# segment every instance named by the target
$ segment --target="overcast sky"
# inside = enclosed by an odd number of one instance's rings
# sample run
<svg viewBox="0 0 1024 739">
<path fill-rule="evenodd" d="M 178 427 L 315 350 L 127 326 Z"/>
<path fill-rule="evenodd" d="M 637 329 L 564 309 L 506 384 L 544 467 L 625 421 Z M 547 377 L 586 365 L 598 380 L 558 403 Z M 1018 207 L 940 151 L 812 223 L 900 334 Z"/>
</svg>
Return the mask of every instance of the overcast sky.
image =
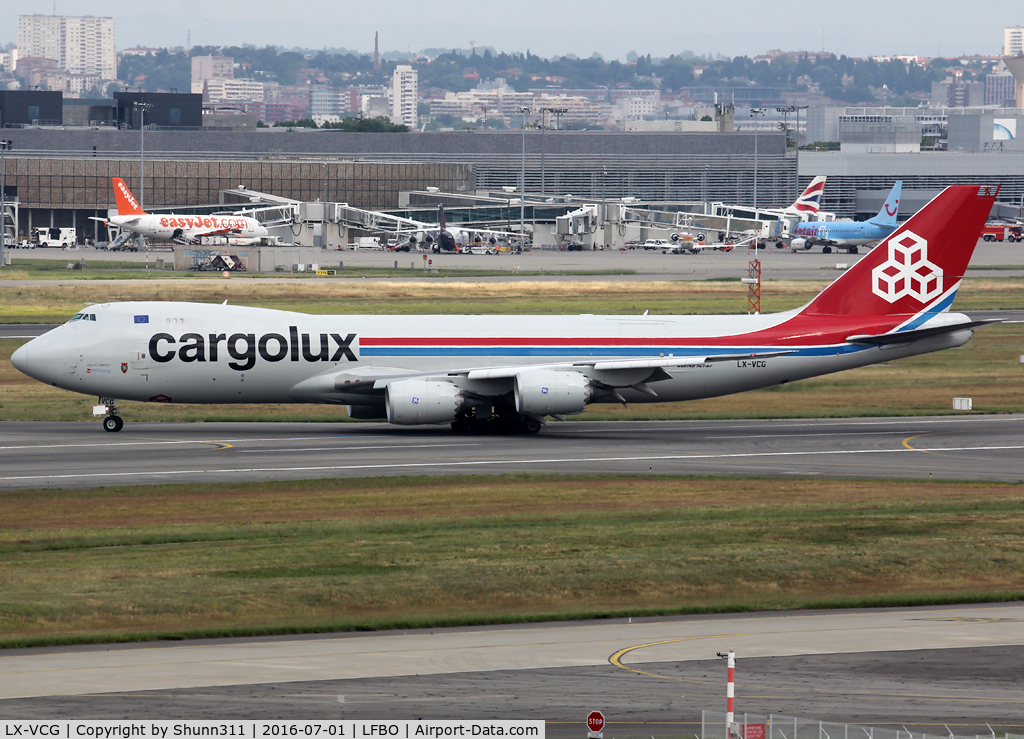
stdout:
<svg viewBox="0 0 1024 739">
<path fill-rule="evenodd" d="M 56 14 L 113 16 L 118 48 L 185 46 L 190 30 L 192 45 L 277 45 L 315 48 L 339 47 L 372 52 L 374 31 L 380 31 L 381 50 L 415 51 L 433 47 L 469 48 L 471 42 L 509 52 L 530 52 L 547 57 L 568 53 L 623 59 L 629 51 L 661 57 L 688 50 L 699 54 L 756 55 L 773 48 L 788 50 L 824 50 L 847 55 L 911 54 L 923 56 L 1001 53 L 1003 27 L 1024 24 L 1024 3 L 1019 0 L 989 0 L 981 5 L 961 1 L 815 0 L 804 2 L 763 2 L 755 0 L 649 0 L 637 3 L 614 0 L 508 0 L 501 2 L 450 0 L 385 0 L 381 2 L 335 2 L 323 0 L 56 0 Z M 4 0 L 5 10 L 0 15 L 0 43 L 17 41 L 17 14 L 54 13 L 54 0 Z"/>
</svg>

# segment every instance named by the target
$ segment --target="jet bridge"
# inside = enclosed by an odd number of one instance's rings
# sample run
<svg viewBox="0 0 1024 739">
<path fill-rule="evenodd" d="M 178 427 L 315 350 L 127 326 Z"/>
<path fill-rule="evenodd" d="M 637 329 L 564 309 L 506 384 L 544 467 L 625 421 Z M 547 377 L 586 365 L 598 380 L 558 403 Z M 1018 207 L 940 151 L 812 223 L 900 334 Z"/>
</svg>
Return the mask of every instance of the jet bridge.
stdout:
<svg viewBox="0 0 1024 739">
<path fill-rule="evenodd" d="M 436 223 L 437 206 L 423 205 L 388 211 L 360 209 L 345 203 L 313 201 L 306 202 L 285 198 L 240 187 L 220 191 L 221 206 L 231 208 L 232 212 L 253 217 L 261 222 L 279 242 L 328 248 L 344 248 L 360 236 L 367 235 L 379 237 L 420 228 L 425 223 Z M 507 229 L 511 232 L 518 232 L 520 217 L 520 205 L 509 200 L 491 199 L 487 202 L 447 207 L 445 212 L 448 225 L 469 228 Z M 538 222 L 549 223 L 577 206 L 565 202 L 527 201 L 524 210 L 526 219 L 531 225 Z M 245 202 L 229 204 L 228 199 L 237 199 Z"/>
</svg>

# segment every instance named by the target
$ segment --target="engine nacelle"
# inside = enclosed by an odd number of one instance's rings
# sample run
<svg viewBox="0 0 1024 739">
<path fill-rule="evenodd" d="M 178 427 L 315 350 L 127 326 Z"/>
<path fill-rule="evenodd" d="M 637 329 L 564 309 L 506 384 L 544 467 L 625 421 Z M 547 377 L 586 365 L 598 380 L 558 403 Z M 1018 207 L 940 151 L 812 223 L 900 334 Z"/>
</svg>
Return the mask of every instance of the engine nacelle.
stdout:
<svg viewBox="0 0 1024 739">
<path fill-rule="evenodd" d="M 811 247 L 807 244 L 807 240 L 803 238 L 794 238 L 790 243 L 791 248 L 796 249 L 808 249 Z"/>
<path fill-rule="evenodd" d="M 586 376 L 576 372 L 563 372 L 548 370 L 535 370 L 516 374 L 514 384 L 514 393 L 516 409 L 519 413 L 539 416 L 557 414 L 569 414 L 583 411 L 591 393 Z"/>
<path fill-rule="evenodd" d="M 387 386 L 385 394 L 385 403 L 387 419 L 390 423 L 404 425 L 448 423 L 454 421 L 463 402 L 463 397 L 459 388 L 449 382 L 415 379 L 395 381 Z"/>
</svg>

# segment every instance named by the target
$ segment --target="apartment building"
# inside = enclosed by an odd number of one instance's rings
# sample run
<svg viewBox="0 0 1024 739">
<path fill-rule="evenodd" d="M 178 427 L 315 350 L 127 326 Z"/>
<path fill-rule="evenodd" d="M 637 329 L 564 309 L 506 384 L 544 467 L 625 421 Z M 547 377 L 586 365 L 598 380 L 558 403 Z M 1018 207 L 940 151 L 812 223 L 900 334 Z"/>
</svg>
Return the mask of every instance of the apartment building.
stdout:
<svg viewBox="0 0 1024 739">
<path fill-rule="evenodd" d="M 110 17 L 82 16 L 81 17 L 36 15 L 18 15 L 18 52 L 21 57 L 40 57 L 55 60 L 61 68 L 73 74 L 86 75 L 97 75 L 102 79 L 115 79 L 117 75 L 117 60 L 114 19 Z"/>
</svg>

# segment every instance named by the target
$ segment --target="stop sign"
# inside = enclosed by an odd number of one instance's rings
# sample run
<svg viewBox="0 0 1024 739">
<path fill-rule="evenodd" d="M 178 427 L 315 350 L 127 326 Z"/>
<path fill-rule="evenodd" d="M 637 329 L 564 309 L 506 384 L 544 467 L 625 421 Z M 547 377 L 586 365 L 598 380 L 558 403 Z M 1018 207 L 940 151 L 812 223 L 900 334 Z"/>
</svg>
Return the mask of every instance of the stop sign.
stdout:
<svg viewBox="0 0 1024 739">
<path fill-rule="evenodd" d="M 603 730 L 605 723 L 605 719 L 603 715 L 600 711 L 592 711 L 587 718 L 587 722 L 588 730 L 592 732 L 600 732 Z"/>
</svg>

